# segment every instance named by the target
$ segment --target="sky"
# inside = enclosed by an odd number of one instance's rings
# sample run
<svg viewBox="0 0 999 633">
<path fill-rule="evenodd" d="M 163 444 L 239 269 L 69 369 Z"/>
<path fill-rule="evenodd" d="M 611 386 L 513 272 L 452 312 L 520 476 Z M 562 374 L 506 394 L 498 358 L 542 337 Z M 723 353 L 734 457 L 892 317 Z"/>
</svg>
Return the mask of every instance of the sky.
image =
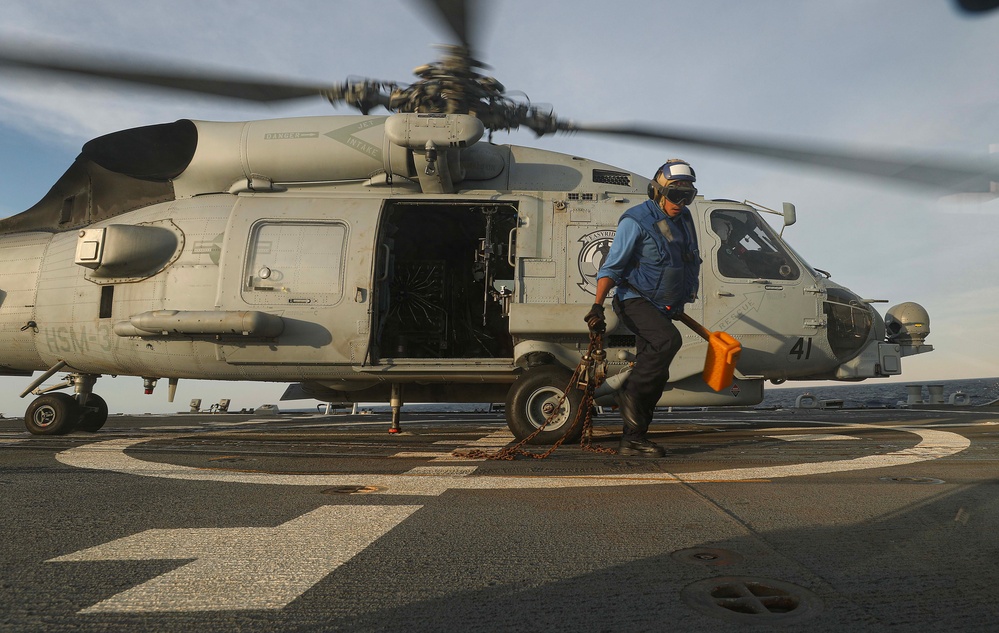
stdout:
<svg viewBox="0 0 999 633">
<path fill-rule="evenodd" d="M 949 0 L 845 0 L 795 3 L 782 0 L 676 2 L 621 0 L 615 2 L 495 0 L 486 6 L 475 39 L 477 54 L 511 93 L 525 93 L 535 103 L 551 104 L 560 116 L 591 123 L 641 122 L 702 130 L 859 147 L 898 148 L 936 157 L 985 159 L 999 137 L 999 11 L 976 18 L 958 12 Z M 956 203 L 937 190 L 670 144 L 589 138 L 582 134 L 540 138 L 526 131 L 496 134 L 494 142 L 532 146 L 587 157 L 650 176 L 666 158 L 681 157 L 695 165 L 700 193 L 713 198 L 748 199 L 777 210 L 785 200 L 796 204 L 798 220 L 783 235 L 805 259 L 866 299 L 887 299 L 878 309 L 911 300 L 930 311 L 932 353 L 903 359 L 903 382 L 999 376 L 997 322 L 999 314 L 999 199 Z M 437 59 L 435 44 L 449 41 L 447 31 L 415 0 L 363 0 L 267 2 L 244 0 L 235 11 L 230 3 L 195 0 L 156 2 L 7 0 L 0 32 L 0 42 L 36 42 L 107 54 L 111 59 L 161 59 L 178 68 L 204 68 L 315 82 L 360 76 L 408 83 L 413 67 Z M 70 165 L 86 140 L 115 130 L 185 118 L 232 121 L 339 113 L 319 98 L 273 107 L 52 76 L 31 78 L 5 70 L 0 85 L 0 217 L 32 206 Z M 165 383 L 151 396 L 142 396 L 140 378 L 101 378 L 96 387 L 114 412 L 170 412 L 184 409 L 192 397 L 207 404 L 228 396 L 236 409 L 277 402 L 285 384 L 252 385 L 181 380 L 175 404 L 167 403 Z M 0 414 L 21 415 L 29 400 L 17 398 L 28 379 L 0 378 Z"/>
</svg>

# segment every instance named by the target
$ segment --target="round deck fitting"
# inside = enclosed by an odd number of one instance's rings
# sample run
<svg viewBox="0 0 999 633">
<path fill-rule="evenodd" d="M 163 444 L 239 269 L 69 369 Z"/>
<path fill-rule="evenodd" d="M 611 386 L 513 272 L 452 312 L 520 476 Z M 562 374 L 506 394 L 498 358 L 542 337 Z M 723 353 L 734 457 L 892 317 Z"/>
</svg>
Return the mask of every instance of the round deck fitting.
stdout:
<svg viewBox="0 0 999 633">
<path fill-rule="evenodd" d="M 763 624 L 796 623 L 814 616 L 821 612 L 822 604 L 817 596 L 803 587 L 780 581 L 765 578 L 728 576 L 705 579 L 691 584 L 682 590 L 681 596 L 688 605 L 703 613 L 735 622 Z"/>
<path fill-rule="evenodd" d="M 712 566 L 722 566 L 734 564 L 741 562 L 743 557 L 736 552 L 719 548 L 695 547 L 675 551 L 670 554 L 671 558 L 680 562 Z"/>
</svg>

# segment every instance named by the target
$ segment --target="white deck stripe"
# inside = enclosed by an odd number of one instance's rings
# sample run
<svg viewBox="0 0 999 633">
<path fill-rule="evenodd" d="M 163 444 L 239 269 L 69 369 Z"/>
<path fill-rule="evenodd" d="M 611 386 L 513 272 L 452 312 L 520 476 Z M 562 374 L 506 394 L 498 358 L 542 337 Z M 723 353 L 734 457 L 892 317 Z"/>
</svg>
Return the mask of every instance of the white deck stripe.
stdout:
<svg viewBox="0 0 999 633">
<path fill-rule="evenodd" d="M 324 506 L 276 527 L 185 529 L 153 529 L 53 559 L 48 562 L 196 559 L 176 569 L 86 608 L 80 613 L 120 612 L 133 613 L 281 609 L 418 510 L 422 506 Z"/>
</svg>

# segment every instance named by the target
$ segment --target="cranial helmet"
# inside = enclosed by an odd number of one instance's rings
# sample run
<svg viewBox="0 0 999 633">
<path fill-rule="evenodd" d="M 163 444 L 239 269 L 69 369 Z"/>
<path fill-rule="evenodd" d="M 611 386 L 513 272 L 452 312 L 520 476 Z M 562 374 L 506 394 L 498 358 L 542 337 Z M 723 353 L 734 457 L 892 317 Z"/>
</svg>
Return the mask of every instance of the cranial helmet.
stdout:
<svg viewBox="0 0 999 633">
<path fill-rule="evenodd" d="M 684 195 L 676 196 L 674 202 L 679 201 L 687 205 L 696 195 L 697 191 L 693 184 L 696 180 L 695 172 L 688 162 L 680 159 L 670 159 L 659 168 L 649 184 L 648 191 L 649 198 L 658 203 L 672 185 L 678 185 L 687 191 Z M 660 179 L 665 179 L 666 183 L 661 183 Z"/>
<path fill-rule="evenodd" d="M 686 181 L 692 183 L 696 181 L 696 176 L 694 171 L 690 164 L 680 159 L 670 159 L 658 169 L 654 180 L 658 180 L 660 175 L 666 176 L 667 184 L 671 181 Z"/>
</svg>

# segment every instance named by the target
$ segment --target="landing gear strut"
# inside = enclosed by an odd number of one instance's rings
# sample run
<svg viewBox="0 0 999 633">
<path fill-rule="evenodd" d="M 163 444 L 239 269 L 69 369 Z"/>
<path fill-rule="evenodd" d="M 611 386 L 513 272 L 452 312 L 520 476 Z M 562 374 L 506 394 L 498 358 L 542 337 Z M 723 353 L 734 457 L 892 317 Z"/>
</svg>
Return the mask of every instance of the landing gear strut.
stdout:
<svg viewBox="0 0 999 633">
<path fill-rule="evenodd" d="M 39 396 L 28 407 L 25 414 L 25 426 L 30 433 L 38 435 L 57 435 L 69 433 L 76 429 L 95 433 L 106 423 L 108 416 L 108 407 L 103 398 L 93 393 L 93 387 L 99 375 L 75 373 L 68 375 L 63 383 L 41 390 L 36 388 L 65 364 L 58 365 L 35 381 L 21 396 L 33 393 Z M 74 386 L 75 396 L 65 393 L 48 393 L 69 386 Z"/>
<path fill-rule="evenodd" d="M 389 434 L 396 434 L 401 432 L 400 424 L 402 404 L 402 389 L 401 385 L 397 383 L 393 383 L 391 387 L 390 401 L 390 405 L 392 413 L 391 422 L 389 430 Z"/>
</svg>

